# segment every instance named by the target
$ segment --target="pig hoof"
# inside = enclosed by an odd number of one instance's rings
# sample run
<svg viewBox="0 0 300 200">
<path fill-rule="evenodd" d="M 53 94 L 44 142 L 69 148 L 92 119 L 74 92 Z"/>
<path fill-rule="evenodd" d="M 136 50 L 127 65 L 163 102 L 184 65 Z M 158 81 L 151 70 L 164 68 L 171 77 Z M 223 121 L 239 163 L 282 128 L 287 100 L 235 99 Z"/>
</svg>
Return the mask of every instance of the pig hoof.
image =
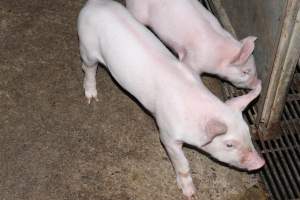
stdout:
<svg viewBox="0 0 300 200">
<path fill-rule="evenodd" d="M 193 183 L 192 180 L 191 176 L 188 173 L 188 176 L 184 176 L 180 175 L 177 177 L 177 182 L 180 189 L 182 189 L 182 191 L 185 197 L 190 200 L 195 193 L 195 188 Z"/>
<path fill-rule="evenodd" d="M 87 96 L 87 103 L 90 104 L 92 99 L 94 98 L 97 103 L 99 100 L 97 97 L 93 97 L 89 98 Z"/>
<path fill-rule="evenodd" d="M 193 195 L 188 196 L 184 195 L 185 196 L 185 200 L 196 200 L 197 199 L 195 195 L 195 193 L 191 194 Z"/>
<path fill-rule="evenodd" d="M 88 104 L 90 104 L 92 99 L 95 99 L 96 102 L 100 101 L 99 100 L 97 96 L 97 91 L 96 90 L 94 91 L 87 91 L 86 89 L 85 94 L 85 95 L 87 99 Z"/>
<path fill-rule="evenodd" d="M 183 189 L 183 193 L 185 197 L 189 200 L 192 200 L 195 194 L 195 190 L 194 185 L 190 185 L 190 186 Z"/>
</svg>

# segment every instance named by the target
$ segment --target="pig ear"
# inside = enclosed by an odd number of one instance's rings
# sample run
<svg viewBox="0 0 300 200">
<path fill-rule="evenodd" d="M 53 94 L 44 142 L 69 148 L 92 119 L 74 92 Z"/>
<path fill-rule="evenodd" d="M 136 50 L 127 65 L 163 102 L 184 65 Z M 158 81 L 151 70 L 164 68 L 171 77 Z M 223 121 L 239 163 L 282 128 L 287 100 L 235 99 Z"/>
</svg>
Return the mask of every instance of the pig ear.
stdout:
<svg viewBox="0 0 300 200">
<path fill-rule="evenodd" d="M 227 131 L 227 126 L 226 124 L 222 122 L 217 119 L 209 119 L 205 127 L 205 130 L 209 137 L 212 139 L 217 136 L 223 134 L 225 134 Z"/>
<path fill-rule="evenodd" d="M 261 84 L 261 80 L 260 82 L 256 88 L 252 90 L 248 93 L 244 95 L 236 97 L 233 98 L 226 101 L 225 103 L 229 106 L 236 110 L 241 111 L 243 111 L 248 105 L 251 102 L 260 94 L 262 88 Z"/>
<path fill-rule="evenodd" d="M 254 43 L 257 38 L 258 37 L 253 36 L 249 36 L 241 40 L 242 46 L 239 52 L 235 58 L 233 59 L 231 63 L 236 65 L 240 65 L 245 63 L 254 50 L 255 46 L 255 43 Z"/>
<path fill-rule="evenodd" d="M 238 96 L 240 97 L 236 97 L 226 101 L 225 103 L 229 106 L 236 110 L 241 111 L 241 112 L 247 107 L 250 102 L 248 99 L 244 98 L 242 97 L 244 96 Z"/>
</svg>

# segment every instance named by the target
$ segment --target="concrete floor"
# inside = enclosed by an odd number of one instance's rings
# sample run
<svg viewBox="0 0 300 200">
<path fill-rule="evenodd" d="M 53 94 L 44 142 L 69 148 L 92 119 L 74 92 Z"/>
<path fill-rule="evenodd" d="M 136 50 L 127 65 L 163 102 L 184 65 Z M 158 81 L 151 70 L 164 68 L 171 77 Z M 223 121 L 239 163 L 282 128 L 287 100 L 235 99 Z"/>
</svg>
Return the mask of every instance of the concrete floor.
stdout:
<svg viewBox="0 0 300 200">
<path fill-rule="evenodd" d="M 174 172 L 166 154 L 159 141 L 158 132 L 153 119 L 115 85 L 105 70 L 101 67 L 97 77 L 99 97 L 100 102 L 87 105 L 83 93 L 82 84 L 83 74 L 81 70 L 76 29 L 76 18 L 84 1 L 58 0 L 0 0 L 0 7 L 0 195 L 0 200 L 53 200 L 95 199 L 100 200 L 147 200 L 156 199 L 173 200 L 182 199 L 181 191 L 177 189 Z M 266 199 L 259 185 L 257 175 L 244 173 L 220 165 L 194 150 L 185 149 L 192 168 L 193 179 L 198 192 L 197 199 Z"/>
</svg>

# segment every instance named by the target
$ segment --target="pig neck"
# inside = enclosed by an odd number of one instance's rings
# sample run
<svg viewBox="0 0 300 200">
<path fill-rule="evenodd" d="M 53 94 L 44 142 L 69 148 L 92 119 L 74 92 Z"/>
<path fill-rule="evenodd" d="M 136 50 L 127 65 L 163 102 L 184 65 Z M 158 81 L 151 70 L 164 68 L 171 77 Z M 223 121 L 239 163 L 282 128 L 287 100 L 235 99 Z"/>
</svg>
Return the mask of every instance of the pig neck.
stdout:
<svg viewBox="0 0 300 200">
<path fill-rule="evenodd" d="M 230 36 L 225 36 L 219 33 L 212 29 L 206 30 L 201 29 L 194 32 L 192 37 L 187 41 L 189 49 L 186 49 L 187 55 L 188 55 L 187 64 L 191 66 L 193 69 L 199 73 L 205 72 L 215 74 L 221 73 L 225 67 L 229 65 L 231 60 L 237 55 L 240 49 L 241 45 L 237 40 Z M 192 38 L 197 38 L 197 42 Z"/>
<path fill-rule="evenodd" d="M 212 93 L 210 91 L 203 83 L 199 76 L 195 76 L 195 73 L 191 73 L 186 66 L 182 65 L 177 65 L 177 72 L 181 78 L 182 82 L 182 86 L 179 91 L 181 96 L 187 100 L 185 105 L 189 111 L 195 115 L 204 116 L 208 117 L 208 118 L 212 117 L 221 118 L 228 118 L 236 112 L 228 106 Z M 205 112 L 206 109 L 210 112 Z M 178 81 L 178 79 L 175 80 Z"/>
</svg>

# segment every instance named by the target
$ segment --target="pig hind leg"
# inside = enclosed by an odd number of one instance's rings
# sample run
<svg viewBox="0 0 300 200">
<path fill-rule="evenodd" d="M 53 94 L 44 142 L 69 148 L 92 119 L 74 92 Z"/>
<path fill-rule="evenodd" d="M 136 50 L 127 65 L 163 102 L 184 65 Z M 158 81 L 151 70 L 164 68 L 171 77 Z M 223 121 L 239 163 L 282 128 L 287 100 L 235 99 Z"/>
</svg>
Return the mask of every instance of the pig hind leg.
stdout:
<svg viewBox="0 0 300 200">
<path fill-rule="evenodd" d="M 99 45 L 97 36 L 94 34 L 94 30 L 90 30 L 89 27 L 85 27 L 83 30 L 82 26 L 79 30 L 80 52 L 80 53 L 82 60 L 82 68 L 85 74 L 83 85 L 83 87 L 85 91 L 85 95 L 87 99 L 89 104 L 93 98 L 96 101 L 98 101 L 97 95 L 96 82 L 96 75 L 98 63 L 100 62 L 104 64 L 103 59 L 101 55 L 101 52 L 99 52 Z"/>
<path fill-rule="evenodd" d="M 96 57 L 97 56 L 91 56 L 91 55 L 88 48 L 85 48 L 86 46 L 82 44 L 80 46 L 80 52 L 82 60 L 82 68 L 85 74 L 84 78 L 83 87 L 85 91 L 85 95 L 87 99 L 89 104 L 93 98 L 96 101 L 98 101 L 97 95 L 96 82 L 96 75 L 98 63 L 99 58 L 98 60 Z"/>
<path fill-rule="evenodd" d="M 96 82 L 96 75 L 97 67 L 98 63 L 96 63 L 89 65 L 83 61 L 82 68 L 85 73 L 84 81 L 83 86 L 83 87 L 85 91 L 85 95 L 88 101 L 88 103 L 89 105 L 91 101 L 94 97 L 95 101 L 98 101 L 97 95 Z"/>
</svg>

